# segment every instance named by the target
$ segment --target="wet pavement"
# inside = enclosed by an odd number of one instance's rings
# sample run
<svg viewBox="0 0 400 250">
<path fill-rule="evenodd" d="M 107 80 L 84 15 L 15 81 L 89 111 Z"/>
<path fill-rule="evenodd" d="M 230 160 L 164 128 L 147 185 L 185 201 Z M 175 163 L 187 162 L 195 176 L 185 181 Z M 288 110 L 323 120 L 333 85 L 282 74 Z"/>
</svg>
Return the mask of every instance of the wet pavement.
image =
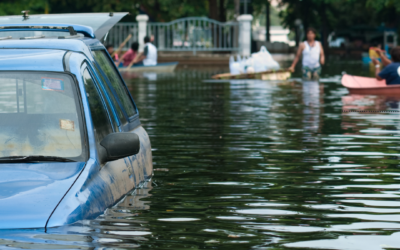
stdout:
<svg viewBox="0 0 400 250">
<path fill-rule="evenodd" d="M 399 97 L 349 95 L 347 90 L 340 85 L 341 71 L 359 75 L 369 75 L 368 67 L 364 68 L 359 62 L 344 62 L 336 61 L 324 68 L 323 79 L 319 82 L 302 82 L 299 78 L 283 82 L 268 82 L 256 80 L 210 81 L 210 76 L 225 69 L 180 69 L 174 74 L 154 74 L 126 75 L 128 86 L 138 106 L 142 123 L 150 136 L 153 148 L 154 178 L 140 189 L 128 194 L 126 198 L 94 221 L 83 221 L 70 226 L 52 229 L 45 233 L 41 230 L 24 230 L 0 231 L 0 249 L 237 249 L 358 249 L 367 250 L 400 248 L 400 169 L 399 164 L 400 118 Z M 348 109 L 371 110 L 375 112 L 341 112 Z"/>
</svg>

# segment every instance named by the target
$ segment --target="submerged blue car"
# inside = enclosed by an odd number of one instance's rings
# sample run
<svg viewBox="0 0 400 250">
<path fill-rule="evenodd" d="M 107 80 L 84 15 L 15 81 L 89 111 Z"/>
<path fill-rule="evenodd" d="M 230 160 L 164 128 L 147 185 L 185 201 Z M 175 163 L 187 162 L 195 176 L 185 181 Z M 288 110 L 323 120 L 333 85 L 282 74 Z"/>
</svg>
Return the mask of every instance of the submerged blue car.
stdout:
<svg viewBox="0 0 400 250">
<path fill-rule="evenodd" d="M 65 225 L 84 219 L 93 219 L 120 200 L 126 193 L 148 180 L 152 175 L 152 155 L 149 137 L 141 125 L 137 108 L 122 78 L 104 47 L 98 39 L 104 38 L 111 27 L 127 13 L 99 13 L 97 14 L 84 14 L 13 16 L 0 17 L 0 229 L 27 228 L 47 228 Z"/>
</svg>

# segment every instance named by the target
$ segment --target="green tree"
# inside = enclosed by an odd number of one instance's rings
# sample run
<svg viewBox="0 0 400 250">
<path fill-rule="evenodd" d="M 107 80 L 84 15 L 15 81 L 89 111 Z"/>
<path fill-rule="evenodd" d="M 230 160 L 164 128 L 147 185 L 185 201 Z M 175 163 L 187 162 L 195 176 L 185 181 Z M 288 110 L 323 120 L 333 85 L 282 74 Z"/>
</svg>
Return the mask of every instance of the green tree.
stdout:
<svg viewBox="0 0 400 250">
<path fill-rule="evenodd" d="M 205 0 L 199 0 L 195 1 L 189 0 L 136 0 L 137 6 L 140 6 L 141 11 L 145 11 L 150 17 L 154 21 L 169 21 L 184 17 L 195 16 L 209 16 L 209 1 Z"/>
<path fill-rule="evenodd" d="M 397 12 L 400 12 L 400 1 L 396 0 L 367 0 L 367 6 L 371 7 L 379 11 L 388 8 L 392 8 L 396 9 Z"/>
<path fill-rule="evenodd" d="M 392 0 L 304 0 L 300 1 L 296 0 L 281 0 L 281 4 L 288 7 L 280 13 L 284 26 L 294 29 L 296 27 L 295 22 L 296 18 L 302 20 L 305 29 L 312 26 L 321 32 L 326 46 L 326 41 L 328 34 L 332 31 L 347 29 L 355 26 L 376 27 L 384 24 L 389 27 L 394 27 L 399 20 L 400 5 L 400 1 Z"/>
<path fill-rule="evenodd" d="M 45 0 L 18 0 L 14 1 L 10 0 L 4 0 L 0 2 L 0 15 L 22 15 L 20 11 L 26 10 L 30 10 L 32 14 L 36 14 L 41 13 L 39 14 L 45 13 L 48 8 L 48 2 Z"/>
<path fill-rule="evenodd" d="M 228 19 L 233 19 L 234 13 L 234 2 L 230 0 L 140 0 L 52 0 L 4 0 L 0 2 L 0 15 L 20 15 L 22 10 L 30 10 L 30 14 L 57 13 L 74 13 L 97 12 L 118 12 L 123 11 L 130 12 L 131 15 L 126 17 L 123 21 L 135 21 L 135 15 L 142 13 L 147 13 L 150 17 L 150 21 L 165 22 L 184 17 L 199 16 L 206 16 L 224 22 Z"/>
</svg>

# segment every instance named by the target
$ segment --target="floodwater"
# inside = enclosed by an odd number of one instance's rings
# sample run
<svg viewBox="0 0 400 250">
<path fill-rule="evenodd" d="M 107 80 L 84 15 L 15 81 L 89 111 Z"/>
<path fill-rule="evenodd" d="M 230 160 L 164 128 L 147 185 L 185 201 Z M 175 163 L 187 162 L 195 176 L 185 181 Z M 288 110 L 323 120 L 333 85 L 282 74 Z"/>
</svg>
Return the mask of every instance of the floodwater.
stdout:
<svg viewBox="0 0 400 250">
<path fill-rule="evenodd" d="M 52 229 L 47 234 L 40 230 L 0 231 L 0 249 L 239 249 L 350 249 L 371 250 L 400 248 L 400 173 L 399 158 L 400 126 L 399 97 L 350 95 L 340 84 L 341 71 L 359 75 L 369 75 L 368 67 L 364 68 L 359 62 L 333 61 L 324 68 L 323 79 L 319 82 L 303 82 L 299 79 L 282 82 L 267 82 L 255 80 L 210 81 L 210 76 L 225 69 L 180 69 L 174 74 L 147 74 L 126 76 L 129 87 L 139 108 L 142 123 L 149 134 L 152 142 L 154 162 L 154 176 L 151 182 L 130 194 L 120 203 L 95 220 L 80 222 L 70 226 Z M 373 112 L 342 112 L 349 110 L 376 110 Z"/>
</svg>

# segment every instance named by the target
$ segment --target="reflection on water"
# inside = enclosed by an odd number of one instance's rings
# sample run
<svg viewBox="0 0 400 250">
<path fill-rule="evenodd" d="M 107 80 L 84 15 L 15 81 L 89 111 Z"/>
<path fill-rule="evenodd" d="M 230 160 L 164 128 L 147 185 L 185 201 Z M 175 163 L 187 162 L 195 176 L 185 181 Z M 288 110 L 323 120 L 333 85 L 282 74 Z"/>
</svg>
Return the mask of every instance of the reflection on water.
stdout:
<svg viewBox="0 0 400 250">
<path fill-rule="evenodd" d="M 338 81 L 340 73 L 351 66 L 345 64 L 332 69 L 320 83 L 295 81 L 273 82 L 236 80 L 228 82 L 218 81 L 203 81 L 215 72 L 186 70 L 171 74 L 146 77 L 142 75 L 130 81 L 129 87 L 139 107 L 142 122 L 152 140 L 155 174 L 151 182 L 131 194 L 96 220 L 84 221 L 67 227 L 51 229 L 46 233 L 40 230 L 20 230 L 0 232 L 0 248 L 9 249 L 33 248 L 38 249 L 190 249 L 290 249 L 309 248 L 332 249 L 359 249 L 366 250 L 400 248 L 400 205 L 399 130 L 400 112 L 365 113 L 357 112 L 342 113 L 342 109 L 375 109 L 398 111 L 399 100 L 393 97 L 349 95 Z"/>
<path fill-rule="evenodd" d="M 399 107 L 400 97 L 398 96 L 385 96 L 363 95 L 350 94 L 342 97 L 343 106 L 343 110 L 359 110 L 382 111 L 398 111 Z"/>
</svg>

